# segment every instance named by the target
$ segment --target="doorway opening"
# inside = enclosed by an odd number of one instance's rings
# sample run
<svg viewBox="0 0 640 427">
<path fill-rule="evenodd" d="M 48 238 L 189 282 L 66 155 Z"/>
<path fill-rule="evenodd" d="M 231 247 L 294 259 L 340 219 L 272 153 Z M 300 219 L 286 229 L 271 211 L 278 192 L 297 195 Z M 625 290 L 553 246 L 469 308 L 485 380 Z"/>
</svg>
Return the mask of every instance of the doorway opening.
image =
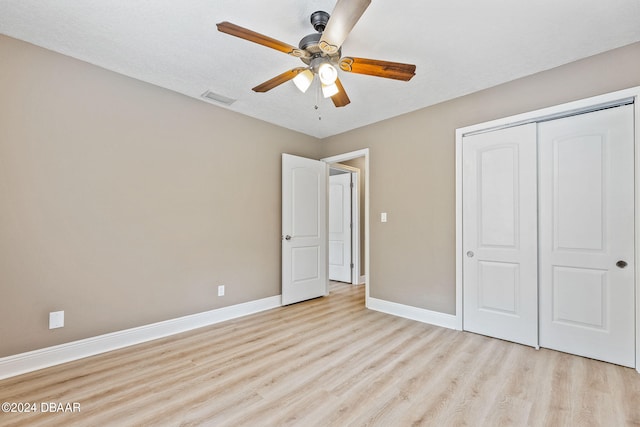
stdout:
<svg viewBox="0 0 640 427">
<path fill-rule="evenodd" d="M 329 166 L 328 203 L 328 270 L 329 280 L 347 283 L 355 285 L 360 284 L 364 269 L 360 260 L 361 233 L 360 200 L 360 169 L 355 167 L 342 164 L 333 164 Z"/>
<path fill-rule="evenodd" d="M 364 149 L 337 155 L 321 159 L 324 162 L 330 165 L 330 169 L 346 170 L 352 172 L 349 168 L 354 168 L 358 170 L 359 185 L 359 224 L 359 261 L 354 263 L 354 269 L 357 273 L 358 278 L 356 282 L 360 284 L 365 283 L 366 305 L 368 306 L 370 286 L 370 258 L 369 211 L 369 178 L 370 174 L 369 163 L 369 148 Z"/>
</svg>

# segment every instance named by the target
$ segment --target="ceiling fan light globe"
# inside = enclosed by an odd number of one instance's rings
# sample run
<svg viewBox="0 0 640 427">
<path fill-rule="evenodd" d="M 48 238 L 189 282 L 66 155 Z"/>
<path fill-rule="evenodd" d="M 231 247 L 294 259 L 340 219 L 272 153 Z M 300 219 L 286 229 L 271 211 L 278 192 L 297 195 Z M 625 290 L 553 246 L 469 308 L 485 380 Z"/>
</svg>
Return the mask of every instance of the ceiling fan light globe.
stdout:
<svg viewBox="0 0 640 427">
<path fill-rule="evenodd" d="M 323 85 L 330 85 L 334 84 L 338 76 L 337 71 L 335 67 L 328 63 L 324 63 L 319 66 L 318 71 L 318 75 Z"/>
<path fill-rule="evenodd" d="M 301 92 L 305 93 L 311 85 L 313 81 L 314 77 L 313 73 L 309 70 L 305 70 L 301 72 L 295 77 L 294 77 L 293 81 L 296 86 Z"/>
<path fill-rule="evenodd" d="M 327 85 L 326 84 L 322 84 L 322 90 L 324 98 L 328 98 L 338 94 L 339 90 L 338 86 L 334 83 Z"/>
</svg>

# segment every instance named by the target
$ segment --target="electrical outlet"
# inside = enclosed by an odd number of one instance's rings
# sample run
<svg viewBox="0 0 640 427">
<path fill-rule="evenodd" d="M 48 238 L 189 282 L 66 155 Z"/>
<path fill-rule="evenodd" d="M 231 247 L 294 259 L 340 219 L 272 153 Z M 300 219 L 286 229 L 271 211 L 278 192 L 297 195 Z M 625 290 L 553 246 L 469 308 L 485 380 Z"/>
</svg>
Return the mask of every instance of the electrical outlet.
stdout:
<svg viewBox="0 0 640 427">
<path fill-rule="evenodd" d="M 61 328 L 64 327 L 64 311 L 58 311 L 56 312 L 50 312 L 49 315 L 49 329 Z"/>
<path fill-rule="evenodd" d="M 225 294 L 225 285 L 219 285 L 218 288 L 218 296 L 224 296 Z"/>
</svg>

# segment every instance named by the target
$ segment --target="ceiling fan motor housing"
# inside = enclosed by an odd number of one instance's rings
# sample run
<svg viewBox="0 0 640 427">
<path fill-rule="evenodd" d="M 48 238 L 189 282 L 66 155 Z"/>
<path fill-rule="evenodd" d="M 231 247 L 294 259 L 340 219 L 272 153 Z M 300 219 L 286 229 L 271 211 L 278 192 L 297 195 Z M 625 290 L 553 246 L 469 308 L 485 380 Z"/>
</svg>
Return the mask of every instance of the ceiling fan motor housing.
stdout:
<svg viewBox="0 0 640 427">
<path fill-rule="evenodd" d="M 322 35 L 321 33 L 315 33 L 306 36 L 301 39 L 299 43 L 299 48 L 303 50 L 308 50 L 314 47 L 317 47 L 318 44 Z M 309 51 L 313 53 L 311 50 Z"/>
<path fill-rule="evenodd" d="M 309 53 L 311 55 L 308 57 L 299 57 L 305 64 L 310 65 L 312 61 L 316 58 L 325 58 L 329 61 L 333 63 L 337 63 L 341 56 L 341 48 L 336 52 L 332 54 L 327 54 L 320 49 L 319 44 L 318 46 L 321 37 L 321 33 L 316 33 L 305 36 L 299 43 L 299 48 Z"/>
<path fill-rule="evenodd" d="M 299 45 L 299 49 L 303 50 L 309 53 L 311 57 L 301 57 L 301 60 L 308 65 L 313 66 L 312 61 L 317 58 L 326 58 L 323 62 L 326 62 L 327 58 L 329 62 L 337 63 L 341 56 L 341 49 L 334 53 L 328 54 L 322 51 L 319 46 L 321 37 L 330 17 L 329 13 L 322 11 L 316 11 L 311 14 L 310 21 L 317 33 L 307 35 L 300 40 Z"/>
</svg>

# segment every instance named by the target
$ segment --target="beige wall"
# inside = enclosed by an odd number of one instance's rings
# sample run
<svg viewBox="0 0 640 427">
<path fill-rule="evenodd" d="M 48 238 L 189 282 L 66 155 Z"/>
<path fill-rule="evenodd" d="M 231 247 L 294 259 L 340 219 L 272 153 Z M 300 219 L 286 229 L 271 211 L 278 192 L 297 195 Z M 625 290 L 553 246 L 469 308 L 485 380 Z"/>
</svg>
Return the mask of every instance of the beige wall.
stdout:
<svg viewBox="0 0 640 427">
<path fill-rule="evenodd" d="M 319 158 L 370 147 L 371 235 L 371 296 L 446 313 L 455 313 L 454 231 L 454 132 L 455 128 L 640 84 L 640 43 L 337 136 L 319 143 L 316 139 L 255 120 L 0 35 L 0 347 L 0 357 L 274 295 L 280 294 L 280 152 Z M 48 312 L 65 309 L 66 328 L 49 331 L 47 327 Z M 227 285 L 227 295 L 221 299 L 216 296 L 217 284 Z M 389 213 L 389 222 L 380 224 L 379 213 Z"/>
<path fill-rule="evenodd" d="M 0 357 L 225 306 L 280 294 L 280 154 L 284 152 L 318 158 L 321 145 L 316 139 L 262 122 L 0 35 L 0 269 Z M 48 331 L 48 312 L 65 310 L 66 327 Z M 226 297 L 217 297 L 217 284 L 226 284 Z"/>
<path fill-rule="evenodd" d="M 326 139 L 323 157 L 370 147 L 371 254 L 370 289 L 372 297 L 450 314 L 455 312 L 455 129 L 461 127 L 621 89 L 640 85 L 640 43 L 625 47 L 411 113 Z M 380 212 L 388 212 L 388 223 L 380 223 Z"/>
</svg>

